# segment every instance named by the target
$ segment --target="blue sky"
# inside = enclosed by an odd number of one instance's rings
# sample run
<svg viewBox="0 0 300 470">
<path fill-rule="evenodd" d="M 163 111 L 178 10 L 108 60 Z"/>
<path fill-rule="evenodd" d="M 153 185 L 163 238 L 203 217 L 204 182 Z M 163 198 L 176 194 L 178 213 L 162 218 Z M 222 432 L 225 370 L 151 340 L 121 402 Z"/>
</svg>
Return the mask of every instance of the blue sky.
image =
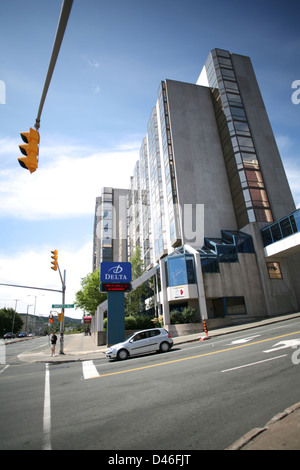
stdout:
<svg viewBox="0 0 300 470">
<path fill-rule="evenodd" d="M 80 279 L 92 270 L 92 243 L 95 200 L 104 185 L 127 188 L 152 109 L 155 104 L 160 81 L 167 78 L 192 83 L 196 82 L 210 50 L 216 47 L 251 57 L 252 62 L 297 206 L 300 206 L 300 135 L 299 128 L 300 106 L 292 103 L 292 82 L 300 79 L 300 58 L 299 1 L 264 1 L 217 0 L 213 2 L 198 0 L 75 0 L 41 117 L 39 169 L 32 175 L 18 165 L 20 133 L 34 126 L 50 58 L 62 2 L 58 0 L 2 0 L 0 16 L 0 212 L 0 282 L 60 289 L 59 274 L 50 269 L 50 250 L 58 249 L 60 267 L 67 272 L 66 302 L 71 304 L 80 285 Z M 24 312 L 36 301 L 36 314 L 48 316 L 52 303 L 61 303 L 61 294 L 0 286 L 0 306 L 14 307 L 18 298 L 18 312 Z M 69 309 L 67 314 L 80 318 L 83 312 Z"/>
</svg>

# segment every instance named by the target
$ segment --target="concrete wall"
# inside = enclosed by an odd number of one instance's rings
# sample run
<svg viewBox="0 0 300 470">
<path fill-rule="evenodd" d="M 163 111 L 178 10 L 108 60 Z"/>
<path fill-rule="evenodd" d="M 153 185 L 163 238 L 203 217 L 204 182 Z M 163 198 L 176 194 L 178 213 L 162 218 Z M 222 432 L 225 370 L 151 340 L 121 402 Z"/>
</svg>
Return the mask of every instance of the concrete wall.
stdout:
<svg viewBox="0 0 300 470">
<path fill-rule="evenodd" d="M 291 256 L 287 259 L 287 263 L 289 271 L 291 275 L 291 280 L 294 290 L 297 303 L 297 309 L 300 310 L 300 271 L 299 267 L 300 265 L 300 253 L 298 253 L 298 254 Z"/>
<path fill-rule="evenodd" d="M 240 254 L 238 255 L 239 263 L 220 263 L 220 273 L 207 273 L 203 275 L 204 281 L 204 286 L 205 294 L 207 299 L 226 297 L 244 297 L 248 316 L 252 317 L 267 316 L 267 311 L 264 297 L 264 293 L 261 285 L 259 272 L 255 254 Z"/>
<path fill-rule="evenodd" d="M 196 85 L 168 80 L 166 80 L 166 87 L 167 91 L 176 176 L 176 180 L 178 195 L 178 201 L 181 208 L 185 204 L 204 204 L 204 234 L 208 237 L 219 237 L 221 229 L 231 228 L 236 229 L 236 220 L 223 156 L 209 88 Z M 183 242 L 193 246 L 193 242 L 183 238 Z"/>
<path fill-rule="evenodd" d="M 281 279 L 271 279 L 270 280 L 265 257 L 260 230 L 262 224 L 254 223 L 246 226 L 243 230 L 252 236 L 256 256 L 259 275 L 258 279 L 262 288 L 266 306 L 266 314 L 270 316 L 294 312 L 299 309 L 299 277 L 297 265 L 297 260 L 299 264 L 299 255 L 295 255 L 290 259 L 283 257 L 274 259 L 271 261 L 278 261 L 281 267 L 283 278 Z"/>
</svg>

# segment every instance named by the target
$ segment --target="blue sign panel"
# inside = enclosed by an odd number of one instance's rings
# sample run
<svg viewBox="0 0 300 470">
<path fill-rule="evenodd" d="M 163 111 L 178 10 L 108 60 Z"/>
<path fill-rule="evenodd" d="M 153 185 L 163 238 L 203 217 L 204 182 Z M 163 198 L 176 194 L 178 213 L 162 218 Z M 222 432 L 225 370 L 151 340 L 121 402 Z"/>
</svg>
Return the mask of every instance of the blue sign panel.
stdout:
<svg viewBox="0 0 300 470">
<path fill-rule="evenodd" d="M 100 269 L 100 281 L 107 284 L 120 283 L 131 283 L 131 263 L 127 262 L 102 262 Z"/>
</svg>

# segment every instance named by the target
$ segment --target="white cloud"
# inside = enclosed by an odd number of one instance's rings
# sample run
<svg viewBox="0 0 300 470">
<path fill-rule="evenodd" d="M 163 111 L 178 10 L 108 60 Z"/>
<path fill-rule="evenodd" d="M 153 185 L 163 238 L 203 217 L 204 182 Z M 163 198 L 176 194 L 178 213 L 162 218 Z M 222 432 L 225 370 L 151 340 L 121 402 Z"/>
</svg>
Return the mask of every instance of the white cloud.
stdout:
<svg viewBox="0 0 300 470">
<path fill-rule="evenodd" d="M 59 272 L 51 269 L 49 246 L 45 247 L 40 247 L 36 250 L 7 256 L 0 255 L 0 283 L 50 289 L 61 290 L 61 283 Z M 28 312 L 33 315 L 34 311 L 35 297 L 36 295 L 36 315 L 48 316 L 52 308 L 52 304 L 62 304 L 62 294 L 59 292 L 51 292 L 44 290 L 12 287 L 0 285 L 0 308 L 5 306 L 15 308 L 15 301 L 18 300 L 17 309 L 18 313 L 26 313 L 28 304 Z M 81 248 L 76 250 L 76 256 L 74 256 L 74 252 L 71 247 L 67 247 L 62 253 L 59 253 L 59 263 L 62 274 L 66 269 L 66 296 L 65 300 L 67 304 L 72 304 L 75 300 L 75 294 L 81 287 L 81 278 L 91 272 L 92 242 L 84 243 Z M 65 311 L 65 315 L 80 318 L 83 316 L 81 310 L 69 309 Z"/>
<path fill-rule="evenodd" d="M 82 55 L 82 57 L 88 64 L 91 68 L 95 68 L 96 69 L 100 67 L 100 63 L 95 59 L 86 55 Z"/>
<path fill-rule="evenodd" d="M 80 217 L 94 213 L 96 197 L 100 195 L 102 186 L 111 186 L 125 188 L 129 187 L 129 181 L 138 157 L 140 142 L 124 143 L 108 151 L 98 151 L 56 139 L 61 145 L 50 146 L 44 136 L 40 149 L 40 158 L 39 167 L 33 175 L 20 167 L 17 161 L 19 142 L 15 139 L 0 139 L 0 217 L 7 217 L 0 253 L 0 283 L 57 289 L 62 289 L 59 273 L 51 270 L 49 246 L 43 246 L 43 242 L 39 245 L 24 252 L 17 252 L 14 245 L 12 249 L 6 239 L 9 233 L 9 218 L 13 224 L 17 221 L 22 231 L 22 220 L 42 221 L 48 219 L 77 217 L 80 224 Z M 66 303 L 73 303 L 77 292 L 81 285 L 81 278 L 92 271 L 92 232 L 89 240 L 72 240 L 76 247 L 72 247 L 70 243 L 59 253 L 59 263 L 62 271 L 66 268 Z M 0 285 L 0 306 L 15 307 L 15 302 L 18 298 L 17 311 L 25 313 L 29 304 L 29 314 L 33 312 L 36 295 L 36 314 L 48 316 L 53 304 L 61 304 L 62 293 L 5 286 Z M 65 314 L 81 318 L 83 312 L 69 308 Z"/>
<path fill-rule="evenodd" d="M 285 135 L 280 135 L 276 137 L 276 140 L 280 153 L 283 154 L 291 149 L 293 145 L 293 141 L 292 140 L 289 136 Z"/>
<path fill-rule="evenodd" d="M 16 152 L 16 142 L 5 141 L 6 154 L 14 154 L 13 167 L 11 163 L 4 168 L 2 166 L 0 192 L 0 217 L 7 216 L 24 219 L 35 220 L 54 218 L 79 216 L 94 213 L 95 198 L 100 195 L 102 186 L 111 186 L 123 188 L 129 187 L 129 179 L 133 172 L 134 166 L 138 158 L 138 147 L 136 142 L 109 151 L 97 152 L 78 146 L 63 145 L 54 147 L 47 146 L 46 142 L 40 149 L 39 167 L 33 175 L 20 167 L 15 156 Z M 7 163 L 2 160 L 2 165 Z"/>
</svg>

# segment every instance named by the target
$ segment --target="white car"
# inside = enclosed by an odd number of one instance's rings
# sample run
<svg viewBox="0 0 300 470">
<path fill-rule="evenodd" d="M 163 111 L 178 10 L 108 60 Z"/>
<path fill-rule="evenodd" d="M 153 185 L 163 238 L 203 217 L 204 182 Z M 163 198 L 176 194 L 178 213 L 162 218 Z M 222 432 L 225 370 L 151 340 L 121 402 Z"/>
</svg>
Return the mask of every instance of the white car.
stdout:
<svg viewBox="0 0 300 470">
<path fill-rule="evenodd" d="M 132 356 L 151 353 L 159 351 L 162 352 L 167 352 L 173 345 L 173 341 L 170 333 L 163 328 L 155 328 L 151 329 L 143 330 L 134 334 L 126 340 L 124 342 L 113 345 L 106 350 L 106 357 L 110 359 L 115 359 L 124 360 Z"/>
</svg>

